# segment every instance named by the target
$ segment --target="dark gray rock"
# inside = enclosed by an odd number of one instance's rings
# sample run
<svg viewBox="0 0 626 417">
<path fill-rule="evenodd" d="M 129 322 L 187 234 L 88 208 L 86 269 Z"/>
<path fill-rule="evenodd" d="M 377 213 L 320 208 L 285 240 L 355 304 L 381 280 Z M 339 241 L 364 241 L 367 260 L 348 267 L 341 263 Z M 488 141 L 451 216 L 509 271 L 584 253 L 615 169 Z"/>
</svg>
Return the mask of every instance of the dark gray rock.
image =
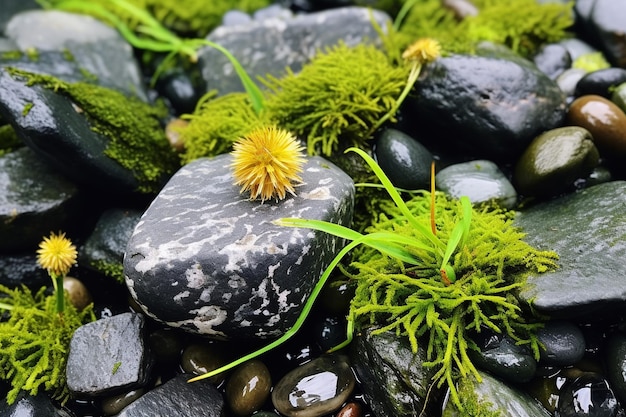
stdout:
<svg viewBox="0 0 626 417">
<path fill-rule="evenodd" d="M 346 357 L 335 354 L 328 354 L 316 358 L 307 363 L 292 370 L 282 377 L 274 386 L 271 394 L 273 406 L 282 414 L 289 417 L 313 417 L 325 415 L 338 411 L 352 393 L 356 383 L 354 376 Z"/>
<path fill-rule="evenodd" d="M 231 167 L 232 155 L 224 154 L 211 159 L 205 158 L 194 161 L 180 169 L 165 186 L 144 214 L 129 241 L 124 262 L 124 271 L 129 290 L 146 313 L 157 320 L 188 331 L 219 339 L 277 338 L 293 325 L 312 289 L 326 267 L 342 246 L 342 241 L 325 233 L 276 225 L 273 221 L 285 217 L 317 219 L 347 225 L 352 217 L 354 190 L 352 179 L 334 165 L 319 157 L 308 158 L 303 168 L 303 185 L 296 188 L 297 197 L 290 196 L 280 202 L 270 201 L 263 203 L 249 200 L 234 183 Z"/>
<path fill-rule="evenodd" d="M 582 359 L 585 353 L 586 345 L 584 336 L 580 328 L 572 322 L 561 320 L 553 320 L 545 323 L 544 327 L 538 329 L 537 336 L 543 347 L 540 351 L 540 364 L 560 367 L 571 366 L 575 364 Z"/>
<path fill-rule="evenodd" d="M 6 25 L 14 15 L 25 10 L 38 9 L 42 6 L 35 0 L 2 0 L 2 6 L 0 9 L 0 35 L 3 34 L 6 28 Z"/>
<path fill-rule="evenodd" d="M 626 68 L 626 21 L 623 16 L 626 16 L 626 6 L 623 2 L 610 0 L 595 0 L 588 15 L 588 19 L 584 22 L 584 26 L 590 36 L 598 45 L 603 51 L 611 64 L 619 67 Z"/>
<path fill-rule="evenodd" d="M 82 204 L 79 192 L 76 186 L 51 168 L 28 148 L 23 147 L 15 151 L 0 157 L 0 251 L 18 252 L 24 250 L 35 250 L 43 236 L 49 235 L 50 231 L 62 230 L 67 231 L 72 229 L 76 218 L 80 216 Z"/>
<path fill-rule="evenodd" d="M 110 86 L 128 94 L 133 94 L 145 101 L 147 100 L 146 90 L 143 84 L 139 67 L 131 47 L 117 30 L 90 16 L 53 10 L 32 10 L 16 14 L 7 24 L 5 36 L 14 41 L 23 53 L 33 48 L 38 51 L 52 51 L 64 54 L 66 60 L 75 61 L 71 67 L 78 70 L 78 74 L 74 73 L 72 77 L 80 77 L 80 74 L 90 73 L 100 85 Z M 52 75 L 62 75 L 67 73 L 46 72 Z M 51 69 L 45 65 L 38 72 Z M 59 69 L 67 68 L 57 63 Z"/>
<path fill-rule="evenodd" d="M 126 247 L 135 227 L 143 213 L 142 210 L 134 209 L 112 208 L 102 213 L 93 230 L 79 250 L 78 263 L 82 267 L 119 280 L 123 282 L 123 260 Z"/>
<path fill-rule="evenodd" d="M 414 89 L 411 101 L 411 110 L 407 117 L 414 117 L 416 129 L 423 134 L 425 146 L 432 141 L 447 152 L 462 153 L 475 157 L 499 161 L 517 158 L 535 136 L 546 130 L 560 126 L 564 119 L 566 107 L 565 97 L 555 82 L 537 69 L 532 62 L 517 58 L 512 58 L 496 49 L 490 52 L 486 49 L 484 53 L 492 56 L 453 55 L 436 60 L 425 67 Z M 503 60 L 495 56 L 507 56 Z"/>
<path fill-rule="evenodd" d="M 532 306 L 538 313 L 548 315 L 553 318 L 596 317 L 613 316 L 617 310 L 626 308 L 626 282 L 618 278 L 626 275 L 626 264 L 622 261 L 626 256 L 626 224 L 623 219 L 626 200 L 626 181 L 613 181 L 588 188 L 569 195 L 540 204 L 522 211 L 514 222 L 527 233 L 525 240 L 534 246 L 544 250 L 554 250 L 559 256 L 559 269 L 547 273 L 530 275 L 520 293 L 521 299 Z"/>
<path fill-rule="evenodd" d="M 71 394 L 75 398 L 89 398 L 113 395 L 122 392 L 146 386 L 150 373 L 152 362 L 145 340 L 146 336 L 144 315 L 133 313 L 124 313 L 83 325 L 76 330 L 71 340 L 66 370 L 67 384 Z"/>
<path fill-rule="evenodd" d="M 220 26 L 208 35 L 207 39 L 220 45 L 230 51 L 246 70 L 253 80 L 270 75 L 279 77 L 285 74 L 287 66 L 297 73 L 319 50 L 335 45 L 341 40 L 350 46 L 365 42 L 380 43 L 379 36 L 371 23 L 370 9 L 357 7 L 345 7 L 315 13 L 298 15 L 290 19 L 272 18 L 239 25 Z M 223 54 L 214 48 L 207 47 L 199 51 L 199 64 L 208 90 L 215 89 L 221 94 L 237 91 L 245 91 L 230 62 Z M 385 28 L 390 19 L 384 12 L 373 10 L 371 15 L 380 27 Z"/>
<path fill-rule="evenodd" d="M 427 341 L 418 344 L 418 353 L 413 353 L 407 338 L 400 338 L 392 330 L 378 335 L 372 335 L 372 329 L 368 328 L 357 334 L 352 344 L 351 361 L 358 377 L 365 402 L 369 405 L 376 416 L 409 416 L 418 415 L 424 408 L 425 400 L 435 372 L 435 368 L 426 368 L 421 365 L 427 360 L 426 353 Z M 436 392 L 430 395 L 431 400 L 437 396 Z M 438 402 L 434 399 L 432 403 Z"/>
<path fill-rule="evenodd" d="M 0 401 L 0 415 L 3 417 L 72 417 L 65 411 L 57 408 L 53 403 L 49 396 L 43 392 L 39 392 L 36 396 L 32 396 L 22 392 L 18 396 L 14 404 L 8 405 L 5 400 Z"/>
<path fill-rule="evenodd" d="M 512 184 L 496 164 L 491 161 L 485 160 L 476 160 L 467 162 L 450 165 L 438 172 L 436 176 L 436 181 L 437 189 L 446 193 L 455 198 L 459 198 L 466 195 L 474 205 L 487 202 L 494 202 L 502 207 L 510 209 L 514 207 L 517 202 L 517 193 Z"/>
<path fill-rule="evenodd" d="M 45 269 L 38 265 L 36 251 L 30 250 L 22 253 L 12 254 L 4 254 L 0 255 L 0 284 L 11 288 L 15 288 L 24 285 L 35 291 L 42 287 L 50 284 L 50 278 Z"/>
<path fill-rule="evenodd" d="M 151 390 L 129 405 L 114 417 L 153 417 L 157 416 L 180 417 L 222 417 L 225 413 L 224 401 L 221 394 L 212 384 L 200 382 L 190 383 L 186 382 L 194 375 L 180 374 L 165 383 Z"/>
<path fill-rule="evenodd" d="M 479 400 L 485 404 L 491 403 L 487 409 L 491 412 L 498 411 L 500 415 L 510 417 L 549 417 L 553 415 L 545 409 L 533 398 L 528 394 L 507 384 L 499 379 L 495 378 L 487 373 L 480 372 L 481 382 L 477 383 L 471 378 L 463 378 L 458 383 L 462 385 L 469 385 L 469 389 L 473 389 Z M 466 415 L 458 410 L 450 401 L 445 406 L 442 417 L 460 417 Z M 459 387 L 460 392 L 465 388 Z"/>
<path fill-rule="evenodd" d="M 552 79 L 556 79 L 562 72 L 571 67 L 572 63 L 572 59 L 570 54 L 566 47 L 561 44 L 555 43 L 547 44 L 541 47 L 537 54 L 533 57 L 533 61 L 539 70 Z"/>
</svg>

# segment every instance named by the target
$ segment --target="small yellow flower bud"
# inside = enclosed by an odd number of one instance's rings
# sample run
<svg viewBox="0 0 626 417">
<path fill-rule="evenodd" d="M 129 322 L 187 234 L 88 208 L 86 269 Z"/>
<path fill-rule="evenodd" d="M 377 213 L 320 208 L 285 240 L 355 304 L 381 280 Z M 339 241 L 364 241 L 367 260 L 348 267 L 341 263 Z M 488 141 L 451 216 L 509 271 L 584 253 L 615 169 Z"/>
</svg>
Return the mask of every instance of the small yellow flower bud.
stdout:
<svg viewBox="0 0 626 417">
<path fill-rule="evenodd" d="M 441 46 L 438 41 L 430 38 L 421 38 L 416 41 L 407 48 L 402 54 L 402 58 L 408 61 L 416 61 L 420 64 L 431 62 L 441 56 Z"/>
<path fill-rule="evenodd" d="M 76 262 L 77 256 L 77 251 L 75 247 L 69 239 L 65 237 L 65 233 L 58 233 L 60 234 L 51 233 L 50 237 L 44 237 L 43 241 L 39 244 L 39 248 L 37 251 L 37 261 L 40 266 L 48 271 L 49 274 L 56 276 L 65 276 Z"/>
</svg>

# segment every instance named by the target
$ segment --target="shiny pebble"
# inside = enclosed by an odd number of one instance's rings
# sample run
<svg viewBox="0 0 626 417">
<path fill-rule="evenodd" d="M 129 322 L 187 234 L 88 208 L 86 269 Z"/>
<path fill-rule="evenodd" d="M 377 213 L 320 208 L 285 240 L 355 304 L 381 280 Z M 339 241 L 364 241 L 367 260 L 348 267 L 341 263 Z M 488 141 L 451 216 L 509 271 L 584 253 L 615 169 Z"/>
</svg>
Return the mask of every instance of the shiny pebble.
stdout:
<svg viewBox="0 0 626 417">
<path fill-rule="evenodd" d="M 564 385 L 561 389 L 557 409 L 555 413 L 555 417 L 613 417 L 617 416 L 619 407 L 618 402 L 613 392 L 605 379 L 596 374 L 586 374 Z"/>
<path fill-rule="evenodd" d="M 228 380 L 225 391 L 227 402 L 232 412 L 238 416 L 247 416 L 260 409 L 266 401 L 269 395 L 272 384 L 270 372 L 264 363 L 258 360 L 251 360 L 236 368 Z"/>
<path fill-rule="evenodd" d="M 582 127 L 586 129 L 590 132 L 594 139 L 595 144 L 599 150 L 601 156 L 608 158 L 618 158 L 626 156 L 626 114 L 615 104 L 607 99 L 597 95 L 586 95 L 577 99 L 570 105 L 567 116 L 569 124 Z"/>
<path fill-rule="evenodd" d="M 362 408 L 358 403 L 351 402 L 347 404 L 337 413 L 336 417 L 361 417 L 363 414 Z"/>
<path fill-rule="evenodd" d="M 89 291 L 85 285 L 81 281 L 77 279 L 72 277 L 66 276 L 63 280 L 63 286 L 64 290 L 68 293 L 68 298 L 71 303 L 77 310 L 81 311 L 89 304 L 93 301 L 92 297 Z"/>
<path fill-rule="evenodd" d="M 353 391 L 355 384 L 355 379 L 349 364 L 342 356 L 334 355 L 323 355 L 289 372 L 276 384 L 272 393 L 272 401 L 277 411 L 288 417 L 317 417 L 334 412 L 340 408 Z"/>
<path fill-rule="evenodd" d="M 185 372 L 197 375 L 201 375 L 216 369 L 226 364 L 222 353 L 214 345 L 194 343 L 185 347 L 181 356 L 181 367 Z M 222 382 L 224 378 L 224 374 L 223 373 L 207 379 L 206 380 L 217 385 Z"/>
<path fill-rule="evenodd" d="M 118 395 L 103 399 L 101 404 L 103 415 L 108 416 L 113 415 L 119 413 L 121 410 L 140 397 L 145 393 L 145 389 L 138 389 L 136 390 L 132 390 Z"/>
</svg>

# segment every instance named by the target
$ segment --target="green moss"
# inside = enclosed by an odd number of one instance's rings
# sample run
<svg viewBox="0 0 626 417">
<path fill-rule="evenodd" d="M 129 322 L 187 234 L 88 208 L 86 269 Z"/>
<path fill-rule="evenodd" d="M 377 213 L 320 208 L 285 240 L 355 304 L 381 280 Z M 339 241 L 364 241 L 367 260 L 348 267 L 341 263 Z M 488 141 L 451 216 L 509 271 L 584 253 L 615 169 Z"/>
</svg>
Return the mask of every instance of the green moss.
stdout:
<svg viewBox="0 0 626 417">
<path fill-rule="evenodd" d="M 92 261 L 90 266 L 99 272 L 108 277 L 114 278 L 118 283 L 124 284 L 125 280 L 123 270 L 123 262 L 109 262 L 102 260 L 97 260 L 93 262 Z"/>
<path fill-rule="evenodd" d="M 453 401 L 459 406 L 459 397 L 454 387 L 458 378 L 472 375 L 481 380 L 467 353 L 469 349 L 479 349 L 469 336 L 469 332 L 481 332 L 485 327 L 499 333 L 504 332 L 520 344 L 528 345 L 538 358 L 539 344 L 534 331 L 542 325 L 524 312 L 514 293 L 522 284 L 524 276 L 531 272 L 543 272 L 556 268 L 557 255 L 553 252 L 535 249 L 523 241 L 524 233 L 512 225 L 514 213 L 495 208 L 473 209 L 469 234 L 449 261 L 458 278 L 449 285 L 441 278 L 442 253 L 413 248 L 413 256 L 422 261 L 414 267 L 364 245 L 353 253 L 353 261 L 345 273 L 358 284 L 350 309 L 350 318 L 358 325 L 383 324 L 377 332 L 393 331 L 409 339 L 413 350 L 417 351 L 418 340 L 428 340 L 427 354 L 430 361 L 423 365 L 436 368 L 435 380 L 438 386 L 447 384 L 451 391 Z M 410 223 L 393 202 L 379 204 L 381 211 L 367 230 L 368 233 L 388 232 L 421 240 L 427 247 L 430 241 Z M 438 193 L 435 205 L 437 238 L 445 242 L 449 241 L 463 208 L 459 202 Z M 425 227 L 430 228 L 430 198 L 428 193 L 419 193 L 406 202 L 410 211 Z"/>
<path fill-rule="evenodd" d="M 602 52 L 593 52 L 591 53 L 583 54 L 574 60 L 572 64 L 572 68 L 577 68 L 585 70 L 587 72 L 591 72 L 596 71 L 602 69 L 610 68 L 611 66 L 604 56 Z"/>
<path fill-rule="evenodd" d="M 109 139 L 104 154 L 132 172 L 139 183 L 138 192 L 153 193 L 160 191 L 163 180 L 180 167 L 178 157 L 165 136 L 162 121 L 168 113 L 164 105 L 149 105 L 134 97 L 130 97 L 114 90 L 83 82 L 68 83 L 51 76 L 31 73 L 15 69 L 9 69 L 13 75 L 27 80 L 28 85 L 38 85 L 64 95 L 71 99 L 87 118 L 93 131 Z"/>
<path fill-rule="evenodd" d="M 2 52 L 0 56 L 4 60 L 16 60 L 20 59 L 23 55 L 22 51 L 17 50 L 13 50 L 15 51 L 8 51 Z"/>
<path fill-rule="evenodd" d="M 256 128 L 267 124 L 269 120 L 266 114 L 257 114 L 250 102 L 248 95 L 244 93 L 232 93 L 219 97 L 215 97 L 215 92 L 210 92 L 198 104 L 193 114 L 182 117 L 190 122 L 187 127 L 181 130 L 181 139 L 186 149 L 181 156 L 183 163 L 188 163 L 200 157 L 209 157 L 228 152 L 232 149 L 232 144 L 238 139 Z"/>
<path fill-rule="evenodd" d="M 350 146 L 367 148 L 373 133 L 372 129 L 378 120 L 392 108 L 406 84 L 409 71 L 409 67 L 394 65 L 389 59 L 387 55 L 372 45 L 361 44 L 352 48 L 342 43 L 317 53 L 314 59 L 297 74 L 288 71 L 283 78 L 270 77 L 262 81 L 273 94 L 267 96 L 266 109 L 271 119 L 275 120 L 279 125 L 306 140 L 308 153 L 329 156 Z"/>
<path fill-rule="evenodd" d="M 45 287 L 33 294 L 25 287 L 18 289 L 10 289 L 0 285 L 0 309 L 5 310 L 9 317 L 0 323 L 0 378 L 10 382 L 11 388 L 6 396 L 7 403 L 12 404 L 22 390 L 34 396 L 42 389 L 63 403 L 69 398 L 65 371 L 71 338 L 77 328 L 96 319 L 91 304 L 79 313 L 66 298 L 65 313 L 61 316 L 56 313 L 56 296 L 45 296 Z"/>
<path fill-rule="evenodd" d="M 0 127 L 0 156 L 10 152 L 24 145 L 22 142 L 17 135 L 17 134 L 11 125 L 4 125 Z"/>
<path fill-rule="evenodd" d="M 25 117 L 27 116 L 34 105 L 34 104 L 35 103 L 29 102 L 25 104 L 22 110 L 22 116 Z"/>
<path fill-rule="evenodd" d="M 557 42 L 569 36 L 567 31 L 573 26 L 573 4 L 549 3 L 542 4 L 534 0 L 477 0 L 473 2 L 479 9 L 477 16 L 470 16 L 459 22 L 454 16 L 453 12 L 443 7 L 439 0 L 425 0 L 416 4 L 408 14 L 400 29 L 404 39 L 404 47 L 413 40 L 422 37 L 431 37 L 439 40 L 447 52 L 473 52 L 476 44 L 481 41 L 488 41 L 505 45 L 525 57 L 531 57 L 543 43 Z"/>
<path fill-rule="evenodd" d="M 480 398 L 476 392 L 475 387 L 476 381 L 472 378 L 464 378 L 459 380 L 458 385 L 458 391 L 463 407 L 463 417 L 504 417 L 495 407 L 491 402 Z"/>
</svg>

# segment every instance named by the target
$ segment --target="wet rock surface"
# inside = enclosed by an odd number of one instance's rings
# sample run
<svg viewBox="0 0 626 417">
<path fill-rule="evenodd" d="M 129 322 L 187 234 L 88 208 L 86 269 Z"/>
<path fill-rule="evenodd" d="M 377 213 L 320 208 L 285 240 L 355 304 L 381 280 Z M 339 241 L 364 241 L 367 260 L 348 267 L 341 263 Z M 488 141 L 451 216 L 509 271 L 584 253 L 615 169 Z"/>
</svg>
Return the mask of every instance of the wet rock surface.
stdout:
<svg viewBox="0 0 626 417">
<path fill-rule="evenodd" d="M 240 339 L 269 338 L 281 335 L 292 326 L 319 276 L 341 247 L 341 241 L 326 234 L 275 225 L 273 221 L 285 217 L 305 217 L 346 224 L 352 217 L 354 190 L 352 180 L 335 166 L 319 157 L 310 158 L 303 168 L 303 185 L 298 188 L 298 196 L 288 198 L 279 204 L 269 201 L 262 204 L 249 200 L 233 183 L 232 174 L 228 168 L 232 161 L 232 155 L 223 155 L 213 158 L 196 160 L 179 170 L 146 210 L 129 241 L 124 266 L 127 284 L 133 296 L 149 316 L 170 325 L 218 339 Z"/>
</svg>

